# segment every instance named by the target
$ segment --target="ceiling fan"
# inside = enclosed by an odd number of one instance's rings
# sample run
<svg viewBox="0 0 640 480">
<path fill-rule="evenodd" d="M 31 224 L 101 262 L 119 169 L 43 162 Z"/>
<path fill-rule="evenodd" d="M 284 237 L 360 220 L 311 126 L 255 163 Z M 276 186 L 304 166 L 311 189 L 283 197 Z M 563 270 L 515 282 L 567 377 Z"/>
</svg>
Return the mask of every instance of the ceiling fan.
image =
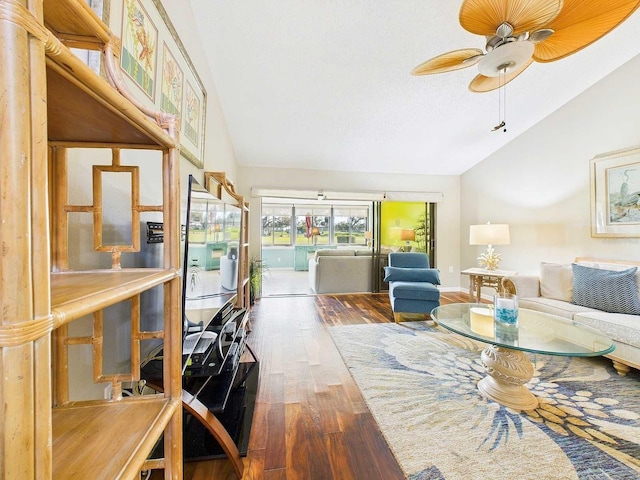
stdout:
<svg viewBox="0 0 640 480">
<path fill-rule="evenodd" d="M 469 89 L 473 92 L 487 92 L 501 87 L 515 78 L 534 62 L 552 62 L 573 54 L 601 38 L 629 17 L 640 5 L 640 0 L 464 0 L 460 8 L 459 19 L 461 26 L 469 32 L 486 37 L 485 52 L 476 48 L 461 49 L 442 54 L 424 62 L 413 69 L 412 75 L 426 75 L 453 71 L 477 65 L 480 73 L 470 82 Z"/>
</svg>

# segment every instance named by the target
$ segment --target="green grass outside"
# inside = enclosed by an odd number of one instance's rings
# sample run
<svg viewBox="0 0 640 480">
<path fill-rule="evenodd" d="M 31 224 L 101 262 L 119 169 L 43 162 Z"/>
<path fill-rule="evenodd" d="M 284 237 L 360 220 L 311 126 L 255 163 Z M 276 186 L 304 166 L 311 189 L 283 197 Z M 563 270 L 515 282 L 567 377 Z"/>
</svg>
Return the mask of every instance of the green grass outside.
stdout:
<svg viewBox="0 0 640 480">
<path fill-rule="evenodd" d="M 205 239 L 205 230 L 193 230 L 193 229 L 189 231 L 189 243 L 204 243 Z M 238 241 L 239 235 L 239 228 L 235 227 L 230 229 L 229 230 L 232 239 L 227 241 Z M 206 238 L 208 243 L 216 242 L 216 236 L 215 232 L 209 232 Z M 222 232 L 218 232 L 217 238 L 220 243 L 224 241 Z"/>
</svg>

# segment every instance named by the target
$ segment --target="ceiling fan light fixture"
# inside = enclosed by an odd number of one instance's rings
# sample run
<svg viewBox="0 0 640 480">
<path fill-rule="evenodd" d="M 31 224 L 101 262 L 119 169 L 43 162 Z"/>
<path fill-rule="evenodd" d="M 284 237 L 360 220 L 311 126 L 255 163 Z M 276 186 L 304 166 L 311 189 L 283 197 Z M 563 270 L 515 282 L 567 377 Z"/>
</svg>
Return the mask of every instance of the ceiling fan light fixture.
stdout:
<svg viewBox="0 0 640 480">
<path fill-rule="evenodd" d="M 534 52 L 534 44 L 529 41 L 518 41 L 506 43 L 484 55 L 478 63 L 478 69 L 481 74 L 488 77 L 496 77 L 501 74 L 508 73 L 519 68 L 524 64 L 530 60 Z"/>
</svg>

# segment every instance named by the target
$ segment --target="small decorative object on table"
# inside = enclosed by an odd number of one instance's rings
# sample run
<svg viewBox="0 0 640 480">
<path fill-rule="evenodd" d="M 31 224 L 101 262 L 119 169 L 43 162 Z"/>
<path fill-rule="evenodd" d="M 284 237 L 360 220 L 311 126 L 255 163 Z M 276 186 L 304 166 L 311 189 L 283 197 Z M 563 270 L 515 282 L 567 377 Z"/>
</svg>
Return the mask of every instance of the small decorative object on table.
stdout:
<svg viewBox="0 0 640 480">
<path fill-rule="evenodd" d="M 470 308 L 470 327 L 473 332 L 489 338 L 495 338 L 494 315 L 493 308 L 489 304 L 489 308 L 477 307 Z"/>
<path fill-rule="evenodd" d="M 504 293 L 500 292 L 494 295 L 495 338 L 500 341 L 511 342 L 517 342 L 518 336 L 518 299 L 516 295 L 509 293 Z"/>
</svg>

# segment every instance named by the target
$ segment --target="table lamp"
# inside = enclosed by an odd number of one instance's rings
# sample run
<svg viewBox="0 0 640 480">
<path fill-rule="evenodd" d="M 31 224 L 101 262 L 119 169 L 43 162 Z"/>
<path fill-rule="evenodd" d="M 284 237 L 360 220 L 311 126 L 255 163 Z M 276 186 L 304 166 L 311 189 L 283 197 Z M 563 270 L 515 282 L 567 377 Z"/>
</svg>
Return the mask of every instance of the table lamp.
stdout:
<svg viewBox="0 0 640 480">
<path fill-rule="evenodd" d="M 480 265 L 488 270 L 496 270 L 503 256 L 493 250 L 493 245 L 510 245 L 510 239 L 509 226 L 506 224 L 492 224 L 489 223 L 481 225 L 470 225 L 470 236 L 469 245 L 487 245 L 487 251 L 478 257 L 478 261 Z"/>
<path fill-rule="evenodd" d="M 415 231 L 410 229 L 403 229 L 401 232 L 401 240 L 405 240 L 405 245 L 403 251 L 406 252 L 410 252 L 412 248 L 410 242 L 415 240 Z"/>
<path fill-rule="evenodd" d="M 369 247 L 371 246 L 372 236 L 372 231 L 365 231 L 364 233 L 364 237 L 366 241 L 366 246 Z"/>
<path fill-rule="evenodd" d="M 312 227 L 311 232 L 311 234 L 313 238 L 313 244 L 316 245 L 317 243 L 317 236 L 320 235 L 319 228 L 317 227 Z"/>
</svg>

